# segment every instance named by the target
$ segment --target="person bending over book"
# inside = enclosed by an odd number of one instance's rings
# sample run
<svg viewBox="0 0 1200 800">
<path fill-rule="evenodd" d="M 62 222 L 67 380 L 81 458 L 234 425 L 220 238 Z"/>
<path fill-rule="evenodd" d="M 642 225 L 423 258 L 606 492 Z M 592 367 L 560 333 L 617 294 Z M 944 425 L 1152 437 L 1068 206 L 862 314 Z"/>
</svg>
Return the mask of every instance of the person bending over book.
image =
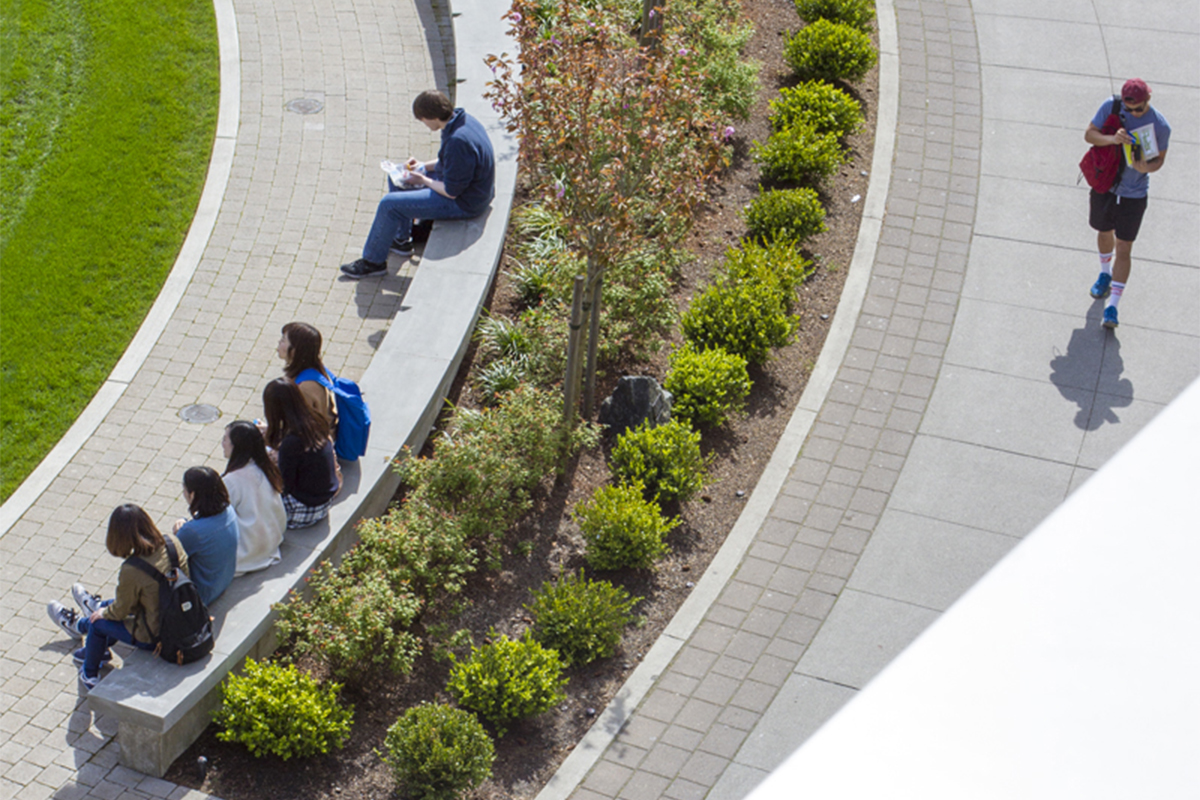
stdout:
<svg viewBox="0 0 1200 800">
<path fill-rule="evenodd" d="M 342 272 L 353 279 L 386 274 L 388 249 L 404 257 L 411 255 L 414 247 L 411 238 L 413 220 L 463 219 L 479 216 L 488 208 L 494 195 L 494 156 L 491 143 L 483 126 L 461 108 L 455 108 L 446 95 L 436 91 L 424 91 L 413 101 L 413 115 L 431 131 L 441 131 L 441 145 L 436 159 L 424 162 L 412 157 L 405 163 L 404 188 L 388 179 L 389 192 L 379 202 L 374 220 L 360 259 L 341 267 Z"/>
</svg>

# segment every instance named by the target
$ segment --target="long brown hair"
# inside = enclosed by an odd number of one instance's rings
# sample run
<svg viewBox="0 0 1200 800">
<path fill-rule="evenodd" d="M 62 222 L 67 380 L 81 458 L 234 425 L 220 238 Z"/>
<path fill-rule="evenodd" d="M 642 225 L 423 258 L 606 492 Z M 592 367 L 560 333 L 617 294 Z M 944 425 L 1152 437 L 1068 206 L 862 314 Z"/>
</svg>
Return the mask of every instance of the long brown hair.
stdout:
<svg viewBox="0 0 1200 800">
<path fill-rule="evenodd" d="M 106 547 L 111 554 L 119 558 L 126 558 L 132 555 L 145 556 L 151 554 L 164 545 L 164 537 L 147 513 L 139 506 L 132 504 L 124 504 L 115 508 L 110 516 L 106 539 Z"/>
<path fill-rule="evenodd" d="M 230 504 L 227 490 L 219 475 L 208 466 L 199 466 L 186 469 L 183 478 L 183 485 L 192 496 L 189 506 L 189 511 L 195 519 L 214 516 L 223 512 Z"/>
<path fill-rule="evenodd" d="M 233 450 L 227 463 L 224 475 L 239 469 L 252 462 L 262 471 L 275 491 L 283 494 L 283 482 L 278 466 L 268 455 L 264 438 L 260 430 L 251 422 L 243 420 L 236 420 L 225 427 Z"/>
<path fill-rule="evenodd" d="M 306 450 L 320 449 L 329 437 L 329 429 L 326 420 L 312 409 L 305 399 L 297 384 L 287 378 L 278 378 L 267 384 L 263 391 L 263 406 L 268 428 L 264 438 L 269 446 L 278 448 L 286 435 L 296 435 L 303 441 Z"/>
<path fill-rule="evenodd" d="M 328 376 L 328 372 L 323 363 L 320 355 L 323 342 L 321 333 L 312 325 L 301 322 L 291 322 L 283 325 L 282 332 L 289 342 L 288 354 L 284 374 L 293 380 L 306 369 L 315 369 Z"/>
</svg>

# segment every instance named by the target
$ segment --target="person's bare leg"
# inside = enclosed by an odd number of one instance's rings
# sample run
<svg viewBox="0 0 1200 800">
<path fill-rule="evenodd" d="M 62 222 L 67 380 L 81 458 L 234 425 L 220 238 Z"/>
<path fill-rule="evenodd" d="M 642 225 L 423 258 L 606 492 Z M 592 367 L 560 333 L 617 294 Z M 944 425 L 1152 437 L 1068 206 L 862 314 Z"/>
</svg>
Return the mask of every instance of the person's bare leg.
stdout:
<svg viewBox="0 0 1200 800">
<path fill-rule="evenodd" d="M 1118 283 L 1125 284 L 1130 274 L 1131 268 L 1131 256 L 1132 242 L 1125 241 L 1115 238 L 1115 255 L 1113 261 L 1113 282 Z M 1112 249 L 1107 252 L 1113 252 Z"/>
<path fill-rule="evenodd" d="M 1099 253 L 1104 254 L 1112 253 L 1114 248 L 1115 235 L 1113 230 L 1108 231 L 1100 231 L 1097 235 L 1097 240 Z"/>
</svg>

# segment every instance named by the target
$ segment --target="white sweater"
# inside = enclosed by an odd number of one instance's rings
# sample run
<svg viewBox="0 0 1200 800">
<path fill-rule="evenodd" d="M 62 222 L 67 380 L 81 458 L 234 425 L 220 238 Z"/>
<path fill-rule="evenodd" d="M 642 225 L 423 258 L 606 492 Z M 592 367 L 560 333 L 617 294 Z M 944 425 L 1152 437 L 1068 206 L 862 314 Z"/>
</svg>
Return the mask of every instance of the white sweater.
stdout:
<svg viewBox="0 0 1200 800">
<path fill-rule="evenodd" d="M 264 473 L 253 462 L 222 477 L 240 526 L 235 573 L 240 574 L 266 568 L 280 561 L 280 547 L 286 527 L 286 515 L 281 495 L 274 490 Z"/>
</svg>

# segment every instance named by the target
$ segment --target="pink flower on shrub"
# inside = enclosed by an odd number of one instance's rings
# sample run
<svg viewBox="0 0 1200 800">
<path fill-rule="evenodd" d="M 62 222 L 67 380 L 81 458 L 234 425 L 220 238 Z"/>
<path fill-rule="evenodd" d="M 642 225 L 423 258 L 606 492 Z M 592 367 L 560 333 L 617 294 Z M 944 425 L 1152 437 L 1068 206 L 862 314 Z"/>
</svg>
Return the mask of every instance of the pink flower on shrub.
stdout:
<svg viewBox="0 0 1200 800">
<path fill-rule="evenodd" d="M 511 18 L 514 23 L 520 23 L 522 20 L 522 15 L 518 12 L 512 12 Z"/>
<path fill-rule="evenodd" d="M 727 126 L 723 132 L 723 136 L 726 141 L 730 140 L 736 133 L 736 129 L 732 126 Z"/>
</svg>

